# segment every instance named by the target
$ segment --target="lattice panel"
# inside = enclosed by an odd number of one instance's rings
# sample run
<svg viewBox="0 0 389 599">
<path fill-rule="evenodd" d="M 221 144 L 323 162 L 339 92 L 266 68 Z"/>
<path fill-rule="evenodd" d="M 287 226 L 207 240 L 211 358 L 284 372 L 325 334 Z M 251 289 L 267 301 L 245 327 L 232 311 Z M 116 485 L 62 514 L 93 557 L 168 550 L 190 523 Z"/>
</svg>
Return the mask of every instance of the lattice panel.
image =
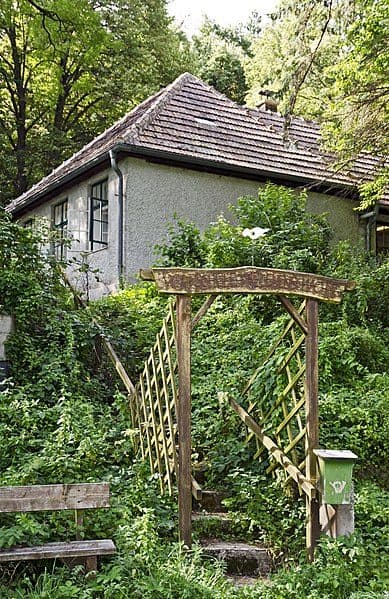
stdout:
<svg viewBox="0 0 389 599">
<path fill-rule="evenodd" d="M 249 404 L 248 411 L 259 424 L 264 433 L 269 436 L 282 451 L 300 471 L 304 473 L 306 458 L 306 437 L 307 433 L 305 419 L 305 357 L 304 353 L 305 331 L 301 329 L 295 318 L 291 318 L 288 322 L 280 336 L 271 348 L 264 361 L 254 374 L 244 390 Z M 275 374 L 276 386 L 276 392 L 269 397 L 269 393 L 263 393 L 263 384 L 268 376 L 269 365 Z M 265 449 L 253 432 L 250 432 L 247 439 L 255 438 L 257 449 L 255 457 L 260 459 Z M 305 300 L 295 312 L 301 319 L 302 326 L 304 326 L 303 315 L 305 308 Z M 273 472 L 280 464 L 270 456 L 270 463 L 267 472 Z"/>
<path fill-rule="evenodd" d="M 168 314 L 164 320 L 160 331 L 146 361 L 134 394 L 130 398 L 130 409 L 133 428 L 139 432 L 135 440 L 136 450 L 141 454 L 142 458 L 149 461 L 151 472 L 159 475 L 161 493 L 167 492 L 172 495 L 174 480 L 177 474 L 177 394 L 176 334 L 174 304 L 170 302 Z"/>
</svg>

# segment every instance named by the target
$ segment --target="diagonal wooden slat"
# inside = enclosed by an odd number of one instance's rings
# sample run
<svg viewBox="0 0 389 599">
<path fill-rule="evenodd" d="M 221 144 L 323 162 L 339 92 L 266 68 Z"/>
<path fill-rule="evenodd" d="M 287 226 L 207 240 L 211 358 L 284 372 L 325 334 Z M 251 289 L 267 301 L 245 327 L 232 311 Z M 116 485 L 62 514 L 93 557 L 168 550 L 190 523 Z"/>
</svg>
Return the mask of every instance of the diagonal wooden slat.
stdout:
<svg viewBox="0 0 389 599">
<path fill-rule="evenodd" d="M 281 302 L 286 310 L 292 318 L 298 325 L 306 336 L 308 330 L 307 328 L 307 324 L 301 314 L 302 310 L 297 310 L 291 301 L 286 297 L 282 295 L 277 296 Z M 306 302 L 303 302 L 304 307 Z"/>
<path fill-rule="evenodd" d="M 152 475 L 155 471 L 154 468 L 154 464 L 152 456 L 152 450 L 151 439 L 148 424 L 149 417 L 146 404 L 144 383 L 143 376 L 141 376 L 139 381 L 140 385 L 141 395 L 141 406 L 143 414 L 143 425 L 141 428 L 140 433 L 141 439 L 144 438 L 144 433 L 146 438 L 147 443 L 145 453 L 145 457 L 149 456 L 149 461 Z"/>
<path fill-rule="evenodd" d="M 305 337 L 304 335 L 301 335 L 297 341 L 296 340 L 288 353 L 282 361 L 278 368 L 277 372 L 278 374 L 282 372 L 289 364 L 292 359 L 296 354 L 299 350 L 302 344 L 304 343 Z"/>
<path fill-rule="evenodd" d="M 194 329 L 200 321 L 206 314 L 218 296 L 217 294 L 213 294 L 207 297 L 207 298 L 200 308 L 197 313 L 194 317 L 191 322 L 191 330 L 193 331 Z"/>
<path fill-rule="evenodd" d="M 279 396 L 270 409 L 263 418 L 262 422 L 265 423 L 269 418 L 274 411 L 276 409 L 280 406 L 282 401 L 295 385 L 305 372 L 305 364 L 303 364 L 298 371 Z"/>
<path fill-rule="evenodd" d="M 295 481 L 299 484 L 309 498 L 316 496 L 316 488 L 299 470 L 291 461 L 287 456 L 274 442 L 269 436 L 265 435 L 258 423 L 238 404 L 231 398 L 229 400 L 231 406 L 250 430 L 252 430 L 269 452 L 272 457 L 279 462 Z"/>
<path fill-rule="evenodd" d="M 305 403 L 305 399 L 303 396 L 300 400 L 294 407 L 290 412 L 288 412 L 285 418 L 280 424 L 277 428 L 275 432 L 277 434 L 279 434 L 283 429 L 290 421 L 293 417 L 297 415 L 300 409 L 304 407 Z"/>
</svg>

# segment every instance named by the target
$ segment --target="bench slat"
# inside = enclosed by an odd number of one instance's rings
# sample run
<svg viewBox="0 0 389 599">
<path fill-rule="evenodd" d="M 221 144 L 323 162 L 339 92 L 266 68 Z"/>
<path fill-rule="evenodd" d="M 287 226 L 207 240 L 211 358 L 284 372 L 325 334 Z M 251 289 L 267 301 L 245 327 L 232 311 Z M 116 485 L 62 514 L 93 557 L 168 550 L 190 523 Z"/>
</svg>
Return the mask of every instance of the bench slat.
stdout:
<svg viewBox="0 0 389 599">
<path fill-rule="evenodd" d="M 8 487 L 0 487 L 0 512 L 22 512 L 75 509 L 85 509 L 92 508 L 109 507 L 109 501 L 110 495 L 108 483 L 85 483 L 81 484 L 65 484 L 43 485 Z"/>
<path fill-rule="evenodd" d="M 45 545 L 32 547 L 15 547 L 10 549 L 0 550 L 0 562 L 15 561 L 21 561 L 54 558 L 66 558 L 83 557 L 99 555 L 111 555 L 117 552 L 113 540 L 107 539 L 102 540 L 91 540 L 68 542 L 70 543 L 63 542 L 49 543 Z"/>
</svg>

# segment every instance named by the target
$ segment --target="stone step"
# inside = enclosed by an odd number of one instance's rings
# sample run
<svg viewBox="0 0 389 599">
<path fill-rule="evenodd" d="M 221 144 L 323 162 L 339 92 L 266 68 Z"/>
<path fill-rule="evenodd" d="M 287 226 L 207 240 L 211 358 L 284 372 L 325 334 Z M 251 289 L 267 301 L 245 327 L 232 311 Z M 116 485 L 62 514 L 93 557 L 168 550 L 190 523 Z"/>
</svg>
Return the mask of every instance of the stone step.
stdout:
<svg viewBox="0 0 389 599">
<path fill-rule="evenodd" d="M 231 535 L 233 528 L 233 524 L 227 512 L 208 512 L 202 511 L 200 512 L 193 512 L 192 515 L 193 530 L 199 533 L 200 536 L 215 537 L 227 535 Z"/>
<path fill-rule="evenodd" d="M 217 520 L 223 522 L 230 522 L 231 520 L 228 512 L 215 512 L 198 511 L 194 511 L 192 514 L 192 522 L 201 521 Z"/>
<path fill-rule="evenodd" d="M 243 576 L 264 576 L 268 575 L 272 567 L 272 561 L 270 556 L 266 549 L 260 546 L 239 542 L 232 541 L 232 542 L 221 541 L 216 539 L 201 540 L 204 554 L 219 560 L 225 562 L 227 574 L 235 574 Z"/>
<path fill-rule="evenodd" d="M 228 581 L 232 583 L 234 586 L 239 588 L 243 587 L 254 586 L 259 580 L 263 580 L 263 577 L 255 576 L 256 577 L 251 576 L 239 575 L 231 575 L 226 577 Z"/>
</svg>

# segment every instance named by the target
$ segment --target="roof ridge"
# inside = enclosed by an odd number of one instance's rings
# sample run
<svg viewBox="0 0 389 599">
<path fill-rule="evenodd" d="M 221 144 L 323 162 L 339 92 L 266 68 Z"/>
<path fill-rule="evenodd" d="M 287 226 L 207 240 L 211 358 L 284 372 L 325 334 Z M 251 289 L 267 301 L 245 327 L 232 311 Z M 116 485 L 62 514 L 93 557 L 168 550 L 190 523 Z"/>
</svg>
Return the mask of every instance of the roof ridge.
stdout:
<svg viewBox="0 0 389 599">
<path fill-rule="evenodd" d="M 143 114 L 138 121 L 137 121 L 132 125 L 130 133 L 125 135 L 125 141 L 128 143 L 136 143 L 140 134 L 144 131 L 145 128 L 153 122 L 160 112 L 170 101 L 174 95 L 181 90 L 188 81 L 196 80 L 197 78 L 187 71 L 178 77 L 170 84 L 161 90 L 162 92 L 156 102 L 151 105 Z"/>
</svg>

